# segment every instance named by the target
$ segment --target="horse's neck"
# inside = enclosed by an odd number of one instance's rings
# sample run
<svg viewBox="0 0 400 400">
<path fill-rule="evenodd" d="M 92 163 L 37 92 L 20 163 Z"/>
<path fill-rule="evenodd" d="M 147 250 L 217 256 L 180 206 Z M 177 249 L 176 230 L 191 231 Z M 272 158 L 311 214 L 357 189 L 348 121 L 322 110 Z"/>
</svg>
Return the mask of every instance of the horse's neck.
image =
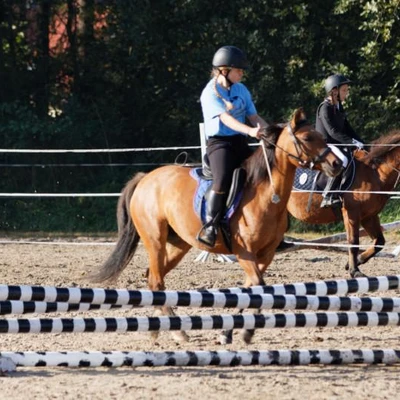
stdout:
<svg viewBox="0 0 400 400">
<path fill-rule="evenodd" d="M 290 196 L 292 189 L 294 179 L 295 175 L 296 167 L 289 162 L 285 156 L 283 161 L 277 161 L 275 167 L 271 170 L 272 178 L 272 183 L 270 180 L 266 181 L 261 184 L 263 187 L 260 191 L 260 203 L 265 204 L 263 205 L 270 203 L 274 194 L 278 195 L 280 200 L 279 204 L 282 208 L 286 209 L 286 205 Z"/>
</svg>

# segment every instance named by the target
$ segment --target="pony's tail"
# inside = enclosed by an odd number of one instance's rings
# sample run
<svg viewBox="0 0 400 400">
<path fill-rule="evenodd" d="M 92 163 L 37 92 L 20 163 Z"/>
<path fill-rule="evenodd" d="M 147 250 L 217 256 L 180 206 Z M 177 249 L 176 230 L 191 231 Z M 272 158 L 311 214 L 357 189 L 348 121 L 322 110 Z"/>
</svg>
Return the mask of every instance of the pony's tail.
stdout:
<svg viewBox="0 0 400 400">
<path fill-rule="evenodd" d="M 115 247 L 110 256 L 100 268 L 100 270 L 89 275 L 88 280 L 94 283 L 98 283 L 107 281 L 116 280 L 131 260 L 136 250 L 140 238 L 130 216 L 130 201 L 134 191 L 140 181 L 146 174 L 141 172 L 135 175 L 126 185 L 122 191 L 118 201 L 117 210 L 118 232 L 118 239 Z"/>
</svg>

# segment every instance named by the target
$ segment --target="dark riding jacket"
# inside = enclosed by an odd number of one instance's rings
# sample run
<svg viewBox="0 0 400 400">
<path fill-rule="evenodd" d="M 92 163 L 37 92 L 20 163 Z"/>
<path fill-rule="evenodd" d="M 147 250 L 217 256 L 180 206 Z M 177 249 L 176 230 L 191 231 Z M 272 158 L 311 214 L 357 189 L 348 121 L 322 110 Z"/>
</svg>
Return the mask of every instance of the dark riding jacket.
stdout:
<svg viewBox="0 0 400 400">
<path fill-rule="evenodd" d="M 316 130 L 323 134 L 326 142 L 330 144 L 351 144 L 353 139 L 363 143 L 363 141 L 353 129 L 347 119 L 346 114 L 341 103 L 337 106 L 330 103 L 328 99 L 326 99 L 318 106 L 316 117 Z"/>
</svg>

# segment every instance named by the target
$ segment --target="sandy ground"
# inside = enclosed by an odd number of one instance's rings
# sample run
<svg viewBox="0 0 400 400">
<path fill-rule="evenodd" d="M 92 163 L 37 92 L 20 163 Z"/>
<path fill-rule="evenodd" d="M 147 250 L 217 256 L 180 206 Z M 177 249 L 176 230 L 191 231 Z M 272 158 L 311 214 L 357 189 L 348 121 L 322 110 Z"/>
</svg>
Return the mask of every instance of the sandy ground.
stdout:
<svg viewBox="0 0 400 400">
<path fill-rule="evenodd" d="M 126 397 L 132 399 L 180 398 L 185 399 L 234 399 L 242 397 L 252 399 L 337 399 L 350 398 L 354 400 L 369 398 L 380 399 L 398 399 L 400 366 L 365 365 L 315 366 L 189 367 L 89 368 L 85 369 L 51 368 L 22 368 L 0 379 L 1 399 L 114 399 Z M 228 349 L 235 350 L 375 348 L 399 348 L 399 327 L 370 327 L 344 328 L 305 328 L 258 330 L 251 345 L 246 345 L 241 341 L 239 332 L 235 332 L 233 344 L 225 346 L 218 344 L 219 331 L 189 331 L 190 341 L 184 344 L 177 344 L 168 332 L 162 332 L 155 343 L 147 333 L 86 333 L 40 334 L 2 334 L 1 351 L 123 350 L 129 351 L 206 350 Z M 0 244 L 2 279 L 0 283 L 60 286 L 90 286 L 80 280 L 104 261 L 111 250 L 111 246 L 77 245 Z M 308 250 L 277 255 L 268 270 L 265 278 L 268 284 L 349 278 L 344 269 L 346 256 L 340 253 Z M 244 282 L 244 275 L 238 263 L 224 264 L 211 257 L 204 263 L 194 261 L 200 251 L 192 250 L 178 267 L 167 276 L 167 289 L 217 288 L 239 286 Z M 114 287 L 135 289 L 146 288 L 145 274 L 148 259 L 141 245 L 135 257 Z M 377 258 L 364 266 L 363 271 L 371 276 L 399 274 L 399 259 Z M 152 315 L 151 310 L 95 311 L 51 316 L 119 316 Z M 218 310 L 177 309 L 177 314 L 219 314 Z M 392 235 L 387 245 L 392 249 L 398 244 L 398 236 Z M 379 293 L 380 296 L 398 296 L 398 290 L 387 293 Z M 24 317 L 39 317 L 33 314 Z"/>
</svg>

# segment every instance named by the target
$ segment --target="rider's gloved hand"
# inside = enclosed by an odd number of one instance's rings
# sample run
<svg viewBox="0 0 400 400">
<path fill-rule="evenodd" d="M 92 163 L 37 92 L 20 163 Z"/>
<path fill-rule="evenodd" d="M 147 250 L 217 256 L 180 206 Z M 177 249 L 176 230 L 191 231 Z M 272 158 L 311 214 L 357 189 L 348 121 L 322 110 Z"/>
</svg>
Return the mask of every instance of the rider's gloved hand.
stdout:
<svg viewBox="0 0 400 400">
<path fill-rule="evenodd" d="M 363 149 L 364 148 L 364 144 L 361 142 L 355 139 L 352 139 L 352 143 L 359 149 Z"/>
</svg>

